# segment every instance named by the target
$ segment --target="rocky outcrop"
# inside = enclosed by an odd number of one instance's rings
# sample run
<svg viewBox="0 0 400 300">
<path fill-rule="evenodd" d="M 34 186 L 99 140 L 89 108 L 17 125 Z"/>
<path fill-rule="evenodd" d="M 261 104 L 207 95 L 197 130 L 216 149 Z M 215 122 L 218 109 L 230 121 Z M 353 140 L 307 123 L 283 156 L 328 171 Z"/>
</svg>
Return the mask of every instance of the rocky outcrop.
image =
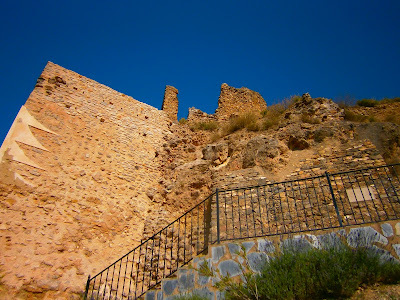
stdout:
<svg viewBox="0 0 400 300">
<path fill-rule="evenodd" d="M 256 166 L 260 166 L 267 169 L 272 170 L 278 165 L 284 163 L 285 159 L 285 155 L 288 150 L 287 146 L 282 142 L 276 139 L 265 136 L 257 136 L 250 140 L 247 144 L 243 154 L 243 168 L 247 168 Z"/>
<path fill-rule="evenodd" d="M 390 163 L 398 162 L 398 159 L 400 155 L 400 125 L 386 122 L 387 123 L 370 123 L 358 124 L 355 128 L 356 137 L 360 139 L 370 139 L 375 145 L 382 155 L 385 160 Z"/>
<path fill-rule="evenodd" d="M 310 94 L 306 93 L 286 111 L 284 117 L 287 123 L 305 122 L 310 123 L 319 123 L 334 120 L 343 120 L 344 116 L 344 110 L 331 100 L 326 98 L 311 98 Z"/>
<path fill-rule="evenodd" d="M 211 144 L 206 146 L 202 151 L 203 155 L 203 159 L 211 161 L 214 165 L 218 165 L 225 162 L 228 158 L 228 154 L 229 148 L 227 143 L 220 143 L 216 144 Z"/>
</svg>

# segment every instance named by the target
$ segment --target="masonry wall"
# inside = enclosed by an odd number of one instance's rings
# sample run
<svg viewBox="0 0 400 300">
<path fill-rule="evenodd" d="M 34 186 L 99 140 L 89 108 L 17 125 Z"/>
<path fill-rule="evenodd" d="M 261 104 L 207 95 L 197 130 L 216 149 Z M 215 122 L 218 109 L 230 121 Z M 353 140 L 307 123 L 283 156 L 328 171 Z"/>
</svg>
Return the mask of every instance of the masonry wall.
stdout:
<svg viewBox="0 0 400 300">
<path fill-rule="evenodd" d="M 218 102 L 218 107 L 214 114 L 209 115 L 196 108 L 189 108 L 188 121 L 197 122 L 226 121 L 233 117 L 248 113 L 260 113 L 267 108 L 266 102 L 259 93 L 244 87 L 238 89 L 230 86 L 224 82 L 221 86 L 221 90 Z"/>
<path fill-rule="evenodd" d="M 220 120 L 226 120 L 233 116 L 236 116 L 244 113 L 257 111 L 260 112 L 266 109 L 267 106 L 265 101 L 260 94 L 256 92 L 244 87 L 239 89 L 231 87 L 225 83 L 221 85 L 221 92 L 218 101 L 218 107 L 215 113 L 216 117 Z"/>
<path fill-rule="evenodd" d="M 17 127 L 20 132 L 10 135 L 7 144 L 3 144 L 2 153 L 0 187 L 1 198 L 0 215 L 0 271 L 3 277 L 2 283 L 15 292 L 36 293 L 56 298 L 62 293 L 81 292 L 88 273 L 95 273 L 137 245 L 142 237 L 144 221 L 152 210 L 164 210 L 146 195 L 146 191 L 162 180 L 158 151 L 170 133 L 169 127 L 171 123 L 166 113 L 71 71 L 49 62 L 45 68 L 24 107 L 25 114 L 17 118 L 15 124 L 26 122 L 30 126 Z"/>
<path fill-rule="evenodd" d="M 162 110 L 167 113 L 171 121 L 177 122 L 178 104 L 178 99 L 177 94 L 178 96 L 178 91 L 175 87 L 166 85 L 162 107 Z"/>
<path fill-rule="evenodd" d="M 211 246 L 208 255 L 196 258 L 190 263 L 190 267 L 182 268 L 176 273 L 176 278 L 163 280 L 160 288 L 147 292 L 145 299 L 149 300 L 158 299 L 171 300 L 178 295 L 191 294 L 196 294 L 210 300 L 217 300 L 224 299 L 224 293 L 218 290 L 215 285 L 222 277 L 228 275 L 235 280 L 240 280 L 244 270 L 256 273 L 260 272 L 263 265 L 272 259 L 282 251 L 291 250 L 308 251 L 312 249 L 328 249 L 335 247 L 349 246 L 354 248 L 359 247 L 368 247 L 380 255 L 383 261 L 398 261 L 400 256 L 400 223 L 392 221 L 383 223 L 366 226 L 314 232 L 310 234 L 274 236 L 244 240 L 225 242 Z M 200 272 L 202 267 L 208 272 Z M 207 263 L 206 268 L 202 266 Z"/>
</svg>

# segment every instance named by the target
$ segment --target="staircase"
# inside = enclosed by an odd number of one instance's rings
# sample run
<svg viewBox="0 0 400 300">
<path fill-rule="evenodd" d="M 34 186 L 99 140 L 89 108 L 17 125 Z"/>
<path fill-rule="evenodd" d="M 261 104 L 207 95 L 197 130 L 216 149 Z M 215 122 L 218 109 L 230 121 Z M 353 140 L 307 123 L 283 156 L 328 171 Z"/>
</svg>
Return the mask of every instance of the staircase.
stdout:
<svg viewBox="0 0 400 300">
<path fill-rule="evenodd" d="M 220 294 L 200 285 L 207 279 L 199 277 L 195 270 L 184 267 L 191 261 L 196 269 L 202 259 L 199 255 L 207 252 L 209 246 L 219 242 L 306 232 L 311 232 L 323 229 L 342 228 L 348 226 L 396 220 L 400 218 L 400 181 L 395 169 L 396 164 L 336 173 L 329 173 L 319 176 L 258 186 L 227 190 L 218 190 L 190 210 L 96 275 L 88 278 L 84 299 L 138 299 L 146 294 L 146 299 L 165 299 L 176 294 L 195 289 L 198 293 L 211 296 L 211 292 L 219 300 Z M 218 252 L 219 246 L 212 246 L 208 259 L 214 260 L 214 251 Z M 150 290 L 161 284 L 161 292 Z M 175 278 L 165 279 L 174 274 Z"/>
</svg>

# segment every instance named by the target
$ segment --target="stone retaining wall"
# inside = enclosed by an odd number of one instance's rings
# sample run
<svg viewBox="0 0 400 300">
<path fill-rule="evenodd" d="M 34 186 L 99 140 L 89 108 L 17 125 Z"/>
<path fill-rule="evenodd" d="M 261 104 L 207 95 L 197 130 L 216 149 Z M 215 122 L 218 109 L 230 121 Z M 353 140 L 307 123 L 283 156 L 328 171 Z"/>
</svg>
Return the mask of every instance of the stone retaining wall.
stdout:
<svg viewBox="0 0 400 300">
<path fill-rule="evenodd" d="M 368 247 L 380 254 L 383 260 L 399 260 L 400 254 L 400 224 L 397 220 L 383 223 L 378 223 L 368 226 L 347 228 L 335 230 L 310 232 L 299 235 L 287 235 L 228 242 L 212 246 L 207 256 L 195 258 L 189 266 L 181 269 L 176 273 L 176 278 L 164 279 L 160 289 L 148 292 L 145 299 L 150 300 L 168 300 L 175 299 L 177 295 L 181 295 L 189 293 L 195 293 L 212 300 L 224 299 L 223 293 L 217 290 L 214 285 L 224 276 L 228 275 L 239 279 L 242 275 L 242 270 L 250 268 L 254 272 L 259 272 L 263 263 L 269 261 L 278 252 L 288 247 L 293 247 L 306 251 L 313 248 L 322 249 L 331 247 L 335 245 L 346 244 L 351 247 Z M 198 271 L 206 261 L 214 276 L 208 276 Z M 246 255 L 242 250 L 245 249 Z"/>
</svg>

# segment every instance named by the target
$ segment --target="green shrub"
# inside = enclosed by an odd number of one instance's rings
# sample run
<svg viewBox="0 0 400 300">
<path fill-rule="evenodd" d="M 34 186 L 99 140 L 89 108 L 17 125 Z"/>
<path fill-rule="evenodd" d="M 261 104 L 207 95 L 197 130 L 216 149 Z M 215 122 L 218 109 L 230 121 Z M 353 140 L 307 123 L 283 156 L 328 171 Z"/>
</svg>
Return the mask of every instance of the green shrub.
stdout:
<svg viewBox="0 0 400 300">
<path fill-rule="evenodd" d="M 294 95 L 289 98 L 291 103 L 289 104 L 291 105 L 293 103 L 299 102 L 302 98 L 302 96 L 298 95 Z"/>
<path fill-rule="evenodd" d="M 242 115 L 232 118 L 229 122 L 225 127 L 224 130 L 226 134 L 230 134 L 241 129 L 247 128 L 247 129 L 252 131 L 256 131 L 260 130 L 260 126 L 257 123 L 257 117 L 252 113 L 247 113 Z"/>
<path fill-rule="evenodd" d="M 200 122 L 194 123 L 190 125 L 191 130 L 195 131 L 204 130 L 208 131 L 212 131 L 216 130 L 219 126 L 219 125 L 217 122 L 213 121 L 210 121 L 206 122 Z"/>
<path fill-rule="evenodd" d="M 367 116 L 356 114 L 350 110 L 345 108 L 344 111 L 344 119 L 349 121 L 358 122 L 367 122 L 368 118 L 368 116 Z"/>
<path fill-rule="evenodd" d="M 245 282 L 235 283 L 226 278 L 222 278 L 222 285 L 226 290 L 226 299 L 307 299 L 331 299 L 349 297 L 355 292 L 360 285 L 370 285 L 376 283 L 392 284 L 400 282 L 400 264 L 393 261 L 383 261 L 378 253 L 372 249 L 362 248 L 355 249 L 342 245 L 343 246 L 325 250 L 312 249 L 308 251 L 288 250 L 265 264 L 260 274 L 244 273 Z"/>
<path fill-rule="evenodd" d="M 263 117 L 262 125 L 262 129 L 265 130 L 271 128 L 277 127 L 279 124 L 281 115 L 284 113 L 286 109 L 284 104 L 280 103 L 269 106 L 266 110 L 265 110 L 261 113 Z"/>
<path fill-rule="evenodd" d="M 187 123 L 188 122 L 185 118 L 181 118 L 179 121 L 179 124 L 183 125 Z"/>
<path fill-rule="evenodd" d="M 397 97 L 393 98 L 382 98 L 384 99 L 380 100 L 380 103 L 384 104 L 391 103 L 395 103 L 400 102 L 400 97 Z"/>
<path fill-rule="evenodd" d="M 204 296 L 200 296 L 200 295 L 193 293 L 195 294 L 180 295 L 173 298 L 176 300 L 208 300 L 209 298 Z"/>
<path fill-rule="evenodd" d="M 357 103 L 358 106 L 369 107 L 374 107 L 379 104 L 379 101 L 378 101 L 374 99 L 360 99 L 362 100 L 358 100 Z"/>
</svg>

